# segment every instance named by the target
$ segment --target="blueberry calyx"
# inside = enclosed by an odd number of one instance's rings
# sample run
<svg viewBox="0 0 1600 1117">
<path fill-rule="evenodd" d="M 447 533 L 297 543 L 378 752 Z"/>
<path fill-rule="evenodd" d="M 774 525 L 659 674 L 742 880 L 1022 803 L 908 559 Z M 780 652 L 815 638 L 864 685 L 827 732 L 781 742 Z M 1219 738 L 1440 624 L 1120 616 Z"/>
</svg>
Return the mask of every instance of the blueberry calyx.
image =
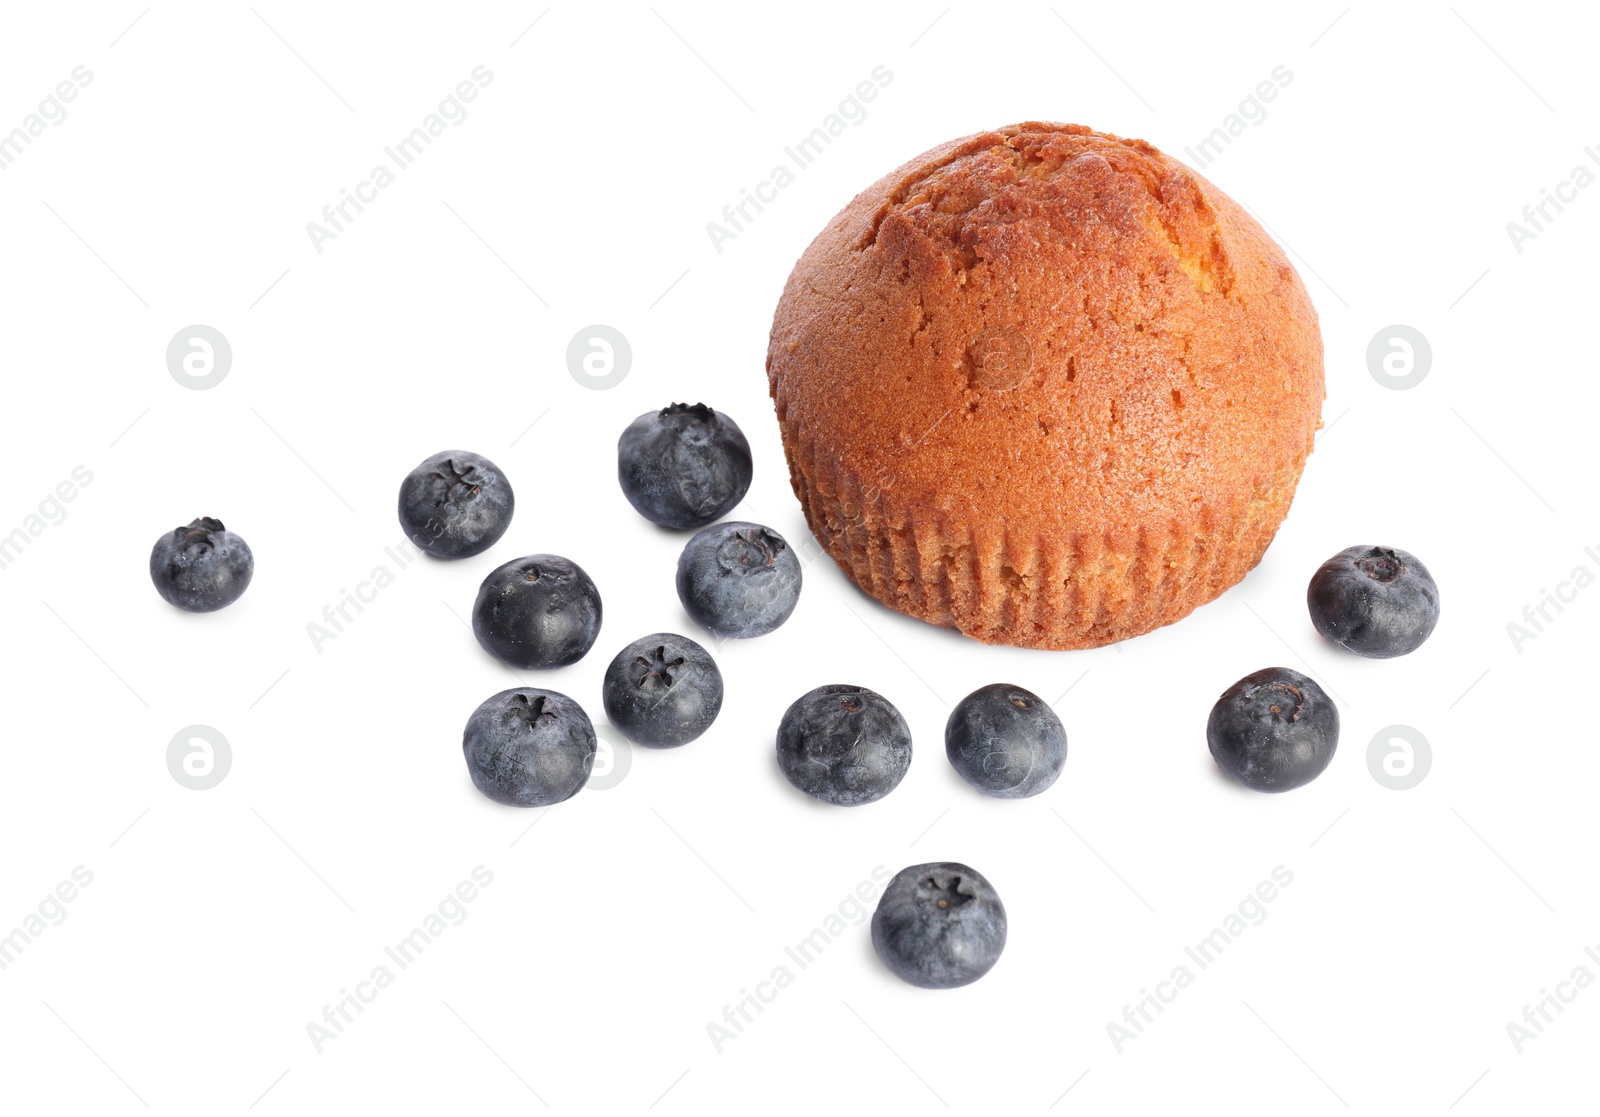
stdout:
<svg viewBox="0 0 1600 1117">
<path fill-rule="evenodd" d="M 457 466 L 453 458 L 448 458 L 441 464 L 451 472 L 449 476 L 438 470 L 430 471 L 429 476 L 444 483 L 443 490 L 436 497 L 434 501 L 435 506 L 441 506 L 453 500 L 470 499 L 478 496 L 481 485 L 480 481 L 476 476 L 477 470 L 474 465 L 468 464 L 463 468 Z M 469 489 L 464 497 L 456 497 L 453 490 L 459 486 Z"/>
<path fill-rule="evenodd" d="M 718 551 L 719 564 L 725 569 L 775 566 L 778 558 L 787 545 L 783 539 L 764 527 L 753 527 L 734 531 L 724 540 Z"/>
<path fill-rule="evenodd" d="M 671 669 L 683 666 L 686 658 L 680 655 L 673 659 L 667 661 L 665 645 L 655 648 L 648 659 L 643 656 L 635 656 L 635 665 L 645 669 L 637 684 L 640 689 L 647 689 L 658 685 L 664 688 L 670 688 L 675 680 Z"/>
<path fill-rule="evenodd" d="M 1374 546 L 1369 552 L 1358 560 L 1357 565 L 1369 578 L 1382 584 L 1392 583 L 1405 572 L 1405 563 L 1394 550 Z"/>
<path fill-rule="evenodd" d="M 957 908 L 972 901 L 976 896 L 969 881 L 958 874 L 944 882 L 931 875 L 924 878 L 919 884 L 918 893 L 919 900 L 931 900 L 941 910 Z"/>
<path fill-rule="evenodd" d="M 1263 720 L 1269 719 L 1287 723 L 1298 722 L 1305 703 L 1305 694 L 1292 685 L 1282 682 L 1274 682 L 1246 689 L 1245 696 L 1254 704 L 1255 716 Z M 1287 700 L 1280 699 L 1280 694 L 1290 696 Z M 1289 713 L 1285 713 L 1285 706 L 1290 707 Z M 1264 712 L 1260 709 L 1263 705 L 1267 706 Z"/>
<path fill-rule="evenodd" d="M 659 414 L 661 418 L 668 419 L 686 416 L 707 424 L 715 420 L 716 412 L 702 402 L 691 405 L 686 403 L 672 403 L 667 407 L 662 409 Z"/>
<path fill-rule="evenodd" d="M 530 731 L 545 717 L 553 721 L 558 720 L 555 710 L 548 707 L 545 695 L 536 695 L 531 701 L 526 694 L 518 692 L 514 694 L 508 706 L 508 715 L 514 720 L 521 720 Z"/>
<path fill-rule="evenodd" d="M 187 526 L 174 529 L 174 538 L 181 544 L 183 549 L 198 554 L 212 549 L 215 545 L 210 533 L 224 531 L 225 527 L 221 521 L 211 517 L 201 517 Z"/>
</svg>

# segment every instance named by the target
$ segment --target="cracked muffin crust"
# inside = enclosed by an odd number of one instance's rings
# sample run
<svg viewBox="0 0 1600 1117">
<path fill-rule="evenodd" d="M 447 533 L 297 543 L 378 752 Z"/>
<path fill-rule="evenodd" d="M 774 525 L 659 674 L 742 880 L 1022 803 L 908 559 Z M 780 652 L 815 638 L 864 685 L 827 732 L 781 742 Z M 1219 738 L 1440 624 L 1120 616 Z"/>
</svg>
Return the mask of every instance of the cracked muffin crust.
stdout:
<svg viewBox="0 0 1600 1117">
<path fill-rule="evenodd" d="M 1097 647 L 1171 623 L 1227 590 L 1257 564 L 1287 511 L 1318 425 L 1324 396 L 1322 350 L 1315 309 L 1286 256 L 1245 211 L 1205 179 L 1150 145 L 1064 124 L 1025 123 L 953 141 L 918 157 L 856 196 L 812 242 L 789 278 L 771 328 L 767 369 L 792 481 L 814 535 L 856 585 L 894 609 L 986 642 L 1059 649 Z"/>
</svg>

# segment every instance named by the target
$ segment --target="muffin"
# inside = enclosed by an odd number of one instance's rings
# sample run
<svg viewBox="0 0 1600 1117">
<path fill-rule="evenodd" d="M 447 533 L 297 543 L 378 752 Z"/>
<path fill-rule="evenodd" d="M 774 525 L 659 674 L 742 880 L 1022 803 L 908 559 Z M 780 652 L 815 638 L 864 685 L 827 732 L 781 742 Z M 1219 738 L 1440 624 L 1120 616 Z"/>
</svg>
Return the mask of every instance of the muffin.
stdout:
<svg viewBox="0 0 1600 1117">
<path fill-rule="evenodd" d="M 816 539 L 860 588 L 893 609 L 986 642 L 1060 650 L 1101 646 L 1169 624 L 1224 592 L 1258 563 L 1289 508 L 1319 420 L 1324 391 L 1321 341 L 1314 306 L 1284 253 L 1242 208 L 1198 174 L 1148 144 L 1065 124 L 1025 123 L 953 141 L 921 155 L 857 195 L 811 243 L 787 281 L 770 334 L 767 370 L 793 486 Z"/>
</svg>

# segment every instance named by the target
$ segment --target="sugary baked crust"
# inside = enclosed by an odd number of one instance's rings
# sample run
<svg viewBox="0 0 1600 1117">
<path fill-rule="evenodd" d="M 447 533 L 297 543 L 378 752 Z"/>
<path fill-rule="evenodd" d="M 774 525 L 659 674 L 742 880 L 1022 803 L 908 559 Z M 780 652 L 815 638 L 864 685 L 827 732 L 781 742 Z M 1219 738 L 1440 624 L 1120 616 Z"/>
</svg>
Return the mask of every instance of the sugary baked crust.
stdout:
<svg viewBox="0 0 1600 1117">
<path fill-rule="evenodd" d="M 1050 648 L 1092 647 L 1137 635 L 1180 618 L 1237 582 L 1258 562 L 1286 513 L 1316 430 L 1324 394 L 1321 342 L 1314 307 L 1287 258 L 1251 217 L 1208 181 L 1151 146 L 1072 125 L 1025 123 L 947 143 L 913 160 L 856 196 L 812 242 L 789 278 L 773 323 L 766 366 L 795 490 L 816 538 L 859 587 L 893 608 L 984 641 Z"/>
</svg>

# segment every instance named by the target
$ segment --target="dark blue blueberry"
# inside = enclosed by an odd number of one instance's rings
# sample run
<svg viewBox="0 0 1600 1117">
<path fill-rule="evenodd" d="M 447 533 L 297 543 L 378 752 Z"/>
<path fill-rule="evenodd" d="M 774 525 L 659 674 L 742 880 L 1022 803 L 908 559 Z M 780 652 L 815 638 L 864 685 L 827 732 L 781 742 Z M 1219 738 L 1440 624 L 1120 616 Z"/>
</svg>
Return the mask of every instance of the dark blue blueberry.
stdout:
<svg viewBox="0 0 1600 1117">
<path fill-rule="evenodd" d="M 880 695 L 864 687 L 836 684 L 816 688 L 794 702 L 784 714 L 777 735 L 777 757 L 783 773 L 796 788 L 829 804 L 850 806 L 873 802 L 889 794 L 902 780 L 913 757 L 910 731 L 898 710 Z"/>
<path fill-rule="evenodd" d="M 988 974 L 1003 952 L 1007 935 L 1007 918 L 1003 904 L 991 884 L 978 872 L 959 863 L 941 862 L 905 867 L 890 881 L 871 920 L 872 941 L 879 956 L 894 975 L 917 987 L 934 989 L 953 988 L 969 984 Z"/>
<path fill-rule="evenodd" d="M 751 483 L 753 469 L 750 448 L 739 426 L 730 418 L 702 404 L 675 404 L 639 417 L 625 429 L 618 441 L 618 476 L 623 493 L 640 514 L 660 526 L 675 529 L 696 529 L 711 523 L 728 513 L 744 496 Z"/>
<path fill-rule="evenodd" d="M 560 556 L 541 554 L 515 559 L 492 571 L 482 582 L 473 613 L 473 630 L 484 649 L 512 667 L 528 669 L 562 667 L 584 657 L 598 636 L 602 618 L 601 599 L 593 581 L 578 565 Z"/>
<path fill-rule="evenodd" d="M 972 787 L 997 798 L 1017 799 L 1036 795 L 1051 786 L 1061 773 L 1067 754 L 1067 739 L 1063 725 L 1052 709 L 1032 692 L 1007 684 L 991 684 L 975 691 L 960 702 L 947 721 L 945 736 L 948 758 L 955 769 Z"/>
<path fill-rule="evenodd" d="M 657 633 L 633 642 L 614 657 L 603 679 L 603 704 L 609 720 L 632 742 L 648 747 L 669 748 L 684 745 L 705 733 L 720 712 L 724 693 L 722 676 L 712 657 L 697 642 L 673 633 Z"/>
<path fill-rule="evenodd" d="M 1361 545 L 1345 549 L 1325 562 L 1314 575 L 1308 587 L 1307 600 L 1312 622 L 1323 636 L 1352 652 L 1371 658 L 1390 658 L 1414 652 L 1430 636 L 1439 619 L 1440 600 L 1438 587 L 1424 565 L 1413 555 L 1401 549 Z"/>
<path fill-rule="evenodd" d="M 1244 677 L 1224 692 L 1211 711 L 1207 727 L 1207 739 L 1212 756 L 1223 771 L 1252 790 L 1280 793 L 1303 785 L 1318 777 L 1334 757 L 1339 735 L 1339 718 L 1333 702 L 1313 679 L 1287 668 L 1266 668 Z"/>
<path fill-rule="evenodd" d="M 696 534 L 681 553 L 677 568 L 676 585 L 681 602 L 692 619 L 715 635 L 734 638 L 750 638 L 767 634 L 786 622 L 797 604 L 802 582 L 801 568 L 795 552 L 778 533 L 754 523 L 731 521 L 708 527 Z"/>
<path fill-rule="evenodd" d="M 511 522 L 515 504 L 512 489 L 503 473 L 488 459 L 466 451 L 446 451 L 429 457 L 406 476 L 399 493 L 399 521 L 412 543 L 429 555 L 442 559 L 456 559 L 474 556 L 486 550 L 501 538 Z"/>
<path fill-rule="evenodd" d="M 150 573 L 157 592 L 170 604 L 189 612 L 211 612 L 231 604 L 245 592 L 253 577 L 253 554 L 244 539 L 226 529 L 220 520 L 203 517 L 158 538 L 151 553 Z"/>
<path fill-rule="evenodd" d="M 484 795 L 502 804 L 525 807 L 545 806 L 565 801 L 577 793 L 589 779 L 598 744 L 591 721 L 576 701 L 559 692 L 524 687 L 502 691 L 480 704 L 470 717 L 463 736 L 464 756 L 473 782 Z"/>
</svg>

